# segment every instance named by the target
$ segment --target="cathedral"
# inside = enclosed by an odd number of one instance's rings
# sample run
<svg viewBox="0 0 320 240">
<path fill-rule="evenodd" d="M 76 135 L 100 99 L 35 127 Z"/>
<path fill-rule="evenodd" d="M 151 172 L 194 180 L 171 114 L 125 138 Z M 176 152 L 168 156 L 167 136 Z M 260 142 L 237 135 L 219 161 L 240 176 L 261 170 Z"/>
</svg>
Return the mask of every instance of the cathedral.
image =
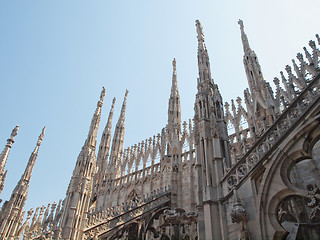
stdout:
<svg viewBox="0 0 320 240">
<path fill-rule="evenodd" d="M 302 239 L 320 239 L 320 88 L 319 51 L 320 39 L 318 34 L 292 61 L 273 81 L 273 86 L 265 80 L 256 54 L 251 48 L 241 19 L 239 23 L 244 55 L 243 62 L 249 87 L 244 90 L 243 97 L 224 103 L 218 87 L 211 75 L 210 63 L 202 25 L 197 19 L 195 26 L 198 43 L 198 75 L 193 119 L 182 121 L 176 64 L 176 59 L 172 61 L 172 83 L 168 106 L 168 120 L 161 132 L 129 147 L 124 148 L 126 103 L 129 91 L 125 92 L 120 115 L 112 134 L 112 126 L 115 98 L 111 104 L 108 119 L 103 131 L 100 142 L 97 147 L 97 136 L 105 93 L 103 88 L 92 119 L 87 138 L 80 152 L 64 199 L 35 209 L 24 209 L 31 177 L 45 133 L 45 127 L 41 133 L 24 172 L 8 200 L 4 202 L 0 214 L 0 240 L 59 240 L 107 240 L 111 239 L 166 240 L 195 240 Z M 19 128 L 18 125 L 12 132 L 0 156 L 0 194 L 4 187 L 7 170 L 5 166 Z"/>
</svg>

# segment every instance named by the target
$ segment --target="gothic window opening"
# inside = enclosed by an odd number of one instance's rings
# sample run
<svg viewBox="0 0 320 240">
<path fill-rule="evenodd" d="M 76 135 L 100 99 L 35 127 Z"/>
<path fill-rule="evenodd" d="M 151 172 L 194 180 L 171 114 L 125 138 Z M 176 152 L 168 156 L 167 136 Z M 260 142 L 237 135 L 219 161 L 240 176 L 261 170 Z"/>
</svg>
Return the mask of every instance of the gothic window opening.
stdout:
<svg viewBox="0 0 320 240">
<path fill-rule="evenodd" d="M 148 167 L 152 166 L 152 157 L 150 153 L 146 161 L 146 167 Z"/>
<path fill-rule="evenodd" d="M 288 236 L 295 237 L 289 239 L 300 239 L 304 240 L 315 239 L 319 239 L 320 235 L 320 221 L 319 202 L 312 204 L 312 199 L 306 197 L 295 195 L 290 195 L 283 199 L 279 204 L 277 210 L 277 218 L 280 224 L 289 234 Z"/>
<path fill-rule="evenodd" d="M 188 142 L 186 138 L 185 138 L 184 142 L 182 146 L 182 153 L 185 153 L 190 151 L 189 143 Z"/>
<path fill-rule="evenodd" d="M 141 157 L 138 164 L 138 171 L 143 169 L 143 160 Z"/>
<path fill-rule="evenodd" d="M 228 120 L 227 123 L 227 128 L 228 134 L 229 136 L 235 133 L 235 128 L 232 122 L 230 121 L 232 120 Z"/>
<path fill-rule="evenodd" d="M 316 161 L 315 159 L 304 159 L 293 166 L 289 173 L 289 179 L 292 184 L 296 187 L 300 189 L 307 189 L 307 185 L 312 184 L 316 182 L 318 185 L 320 182 L 320 161 Z"/>
<path fill-rule="evenodd" d="M 126 175 L 130 174 L 129 169 L 128 162 L 125 167 L 124 175 Z"/>
<path fill-rule="evenodd" d="M 312 158 L 303 159 L 298 161 L 289 169 L 288 176 L 290 182 L 296 187 L 300 189 L 307 190 L 307 186 L 311 184 L 315 184 L 320 187 L 320 139 L 314 146 L 312 150 Z"/>
<path fill-rule="evenodd" d="M 240 119 L 239 124 L 240 128 L 239 126 L 240 136 L 241 140 L 249 138 L 251 136 L 248 136 L 248 131 L 250 135 L 249 126 L 249 125 L 247 121 L 243 115 L 242 115 Z"/>
<path fill-rule="evenodd" d="M 160 163 L 161 158 L 159 149 L 158 148 L 154 161 L 155 164 Z"/>
</svg>

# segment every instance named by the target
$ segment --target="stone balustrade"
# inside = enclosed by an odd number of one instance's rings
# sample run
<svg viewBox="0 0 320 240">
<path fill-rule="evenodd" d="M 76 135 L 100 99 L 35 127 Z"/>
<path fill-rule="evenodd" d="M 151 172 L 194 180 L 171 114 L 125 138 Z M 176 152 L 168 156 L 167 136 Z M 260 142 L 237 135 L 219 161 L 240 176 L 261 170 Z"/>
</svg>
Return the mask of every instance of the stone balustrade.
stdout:
<svg viewBox="0 0 320 240">
<path fill-rule="evenodd" d="M 320 101 L 320 71 L 318 74 L 307 86 L 284 112 L 280 116 L 276 121 L 254 144 L 246 153 L 224 176 L 221 181 L 223 189 L 226 194 L 235 188 L 238 188 L 241 183 L 256 169 L 258 165 L 262 164 L 269 156 L 268 152 L 273 150 L 279 145 L 281 141 L 286 135 L 292 129 L 302 120 L 304 119 L 304 116 L 313 105 L 316 102 Z"/>
<path fill-rule="evenodd" d="M 170 203 L 170 188 L 169 186 L 162 189 L 158 189 L 154 191 L 150 194 L 145 195 L 141 198 L 133 199 L 121 204 L 121 206 L 118 205 L 104 210 L 97 211 L 96 209 L 92 209 L 88 215 L 88 219 L 87 224 L 84 231 L 85 239 L 90 239 L 101 234 L 106 234 L 110 231 L 116 228 L 120 227 L 126 223 L 147 213 L 153 210 Z"/>
</svg>

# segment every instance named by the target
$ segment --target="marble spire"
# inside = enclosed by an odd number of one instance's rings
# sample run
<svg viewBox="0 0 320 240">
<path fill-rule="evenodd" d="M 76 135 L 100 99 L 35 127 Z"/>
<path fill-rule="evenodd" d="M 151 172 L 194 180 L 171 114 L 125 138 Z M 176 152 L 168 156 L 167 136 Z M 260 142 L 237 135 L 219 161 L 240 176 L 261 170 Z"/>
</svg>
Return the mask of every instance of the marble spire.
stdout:
<svg viewBox="0 0 320 240">
<path fill-rule="evenodd" d="M 169 100 L 168 109 L 168 131 L 170 135 L 174 133 L 178 136 L 179 139 L 181 132 L 181 112 L 180 97 L 177 85 L 176 59 L 173 59 L 172 64 L 173 68 L 172 83 L 171 92 Z"/>
<path fill-rule="evenodd" d="M 4 170 L 10 151 L 11 148 L 14 142 L 14 139 L 18 132 L 19 128 L 18 124 L 12 131 L 12 132 L 9 139 L 7 139 L 7 144 L 6 144 L 4 149 L 0 155 L 0 193 L 1 193 L 4 187 L 4 182 L 6 177 L 7 171 Z"/>
<path fill-rule="evenodd" d="M 114 98 L 112 102 L 111 108 L 109 114 L 108 119 L 101 138 L 99 149 L 97 157 L 97 172 L 94 179 L 94 191 L 93 196 L 96 197 L 103 182 L 106 171 L 107 163 L 109 155 L 111 141 L 111 137 L 112 137 L 111 133 L 113 114 L 116 98 Z"/>
<path fill-rule="evenodd" d="M 242 42 L 243 46 L 244 52 L 248 52 L 246 51 L 251 50 L 249 43 L 248 38 L 245 32 L 244 31 L 244 25 L 242 20 L 240 19 L 239 18 L 238 24 L 240 25 L 241 35 Z"/>
<path fill-rule="evenodd" d="M 103 88 L 100 96 L 100 100 L 97 102 L 97 106 L 90 125 L 88 136 L 83 147 L 82 148 L 77 159 L 76 165 L 73 172 L 63 205 L 63 214 L 61 220 L 61 234 L 63 239 L 83 239 L 83 226 L 87 219 L 86 213 L 88 211 L 92 193 L 93 181 L 94 175 L 96 171 L 96 153 L 95 155 L 97 132 L 98 132 L 101 115 L 101 109 L 103 104 L 105 93 L 105 88 Z"/>
<path fill-rule="evenodd" d="M 249 104 L 250 112 L 255 113 L 252 117 L 253 121 L 260 125 L 266 120 L 269 125 L 274 121 L 275 115 L 274 111 L 275 101 L 271 88 L 268 85 L 263 76 L 260 64 L 259 63 L 258 58 L 254 51 L 250 47 L 247 35 L 244 31 L 243 21 L 239 19 L 238 23 L 240 26 L 241 36 L 244 52 L 243 62 L 250 91 L 251 100 L 248 98 Z"/>
<path fill-rule="evenodd" d="M 91 123 L 87 139 L 84 146 L 92 147 L 95 148 L 96 146 L 96 142 L 97 134 L 99 126 L 101 115 L 101 109 L 103 104 L 105 93 L 105 89 L 103 86 L 103 88 L 100 95 L 100 99 L 97 103 L 97 107 L 93 117 Z"/>
<path fill-rule="evenodd" d="M 109 164 L 112 165 L 113 169 L 115 169 L 115 173 L 116 177 L 119 173 L 120 162 L 118 161 L 121 161 L 120 157 L 123 150 L 124 139 L 125 127 L 125 122 L 126 102 L 127 100 L 128 90 L 126 90 L 125 95 L 122 106 L 120 116 L 116 125 L 112 143 Z"/>
<path fill-rule="evenodd" d="M 27 197 L 28 193 L 29 184 L 32 173 L 38 154 L 39 148 L 43 140 L 45 131 L 45 127 L 44 127 L 39 137 L 35 148 L 32 152 L 25 170 L 20 179 L 20 180 L 13 191 L 10 200 L 4 203 L 0 215 L 0 234 L 1 232 L 0 239 L 4 240 L 9 239 L 13 239 L 14 236 L 19 226 L 22 213 Z"/>
<path fill-rule="evenodd" d="M 198 20 L 196 20 L 196 27 L 198 43 L 198 63 L 199 75 L 199 79 L 198 83 L 208 82 L 208 81 L 213 83 L 213 80 L 211 76 L 210 64 L 209 57 L 205 43 L 204 38 L 203 28 L 201 22 Z"/>
</svg>

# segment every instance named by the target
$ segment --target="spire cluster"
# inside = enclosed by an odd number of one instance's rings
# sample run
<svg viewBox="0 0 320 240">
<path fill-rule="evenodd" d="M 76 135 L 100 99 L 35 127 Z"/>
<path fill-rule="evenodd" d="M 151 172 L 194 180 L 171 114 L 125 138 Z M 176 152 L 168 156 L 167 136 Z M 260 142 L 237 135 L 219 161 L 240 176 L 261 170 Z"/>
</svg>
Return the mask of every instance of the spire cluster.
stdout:
<svg viewBox="0 0 320 240">
<path fill-rule="evenodd" d="M 125 132 L 125 121 L 126 103 L 129 90 L 126 90 L 124 98 L 122 105 L 121 112 L 118 121 L 116 125 L 112 143 L 111 151 L 110 156 L 109 165 L 111 165 L 111 171 L 110 175 L 113 179 L 119 175 L 121 162 L 121 157 L 123 153 L 124 136 Z"/>
<path fill-rule="evenodd" d="M 32 152 L 25 170 L 16 186 L 11 195 L 10 200 L 4 203 L 1 210 L 0 215 L 0 239 L 10 239 L 14 237 L 21 221 L 23 214 L 23 209 L 27 198 L 30 179 L 38 154 L 39 148 L 41 144 L 44 137 L 45 127 L 44 127 L 39 137 L 38 138 L 36 146 L 33 152 Z M 16 127 L 13 132 L 11 136 L 15 136 L 17 132 L 18 128 Z"/>
<path fill-rule="evenodd" d="M 224 210 L 228 210 L 233 222 L 242 223 L 241 230 L 244 236 L 246 229 L 247 214 L 236 191 L 249 177 L 265 173 L 271 158 L 277 158 L 278 149 L 279 141 L 296 140 L 296 136 L 306 139 L 296 126 L 302 129 L 303 123 L 309 129 L 316 129 L 320 95 L 319 88 L 319 64 L 320 52 L 313 40 L 309 42 L 310 52 L 304 47 L 305 58 L 300 52 L 296 60 L 292 60 L 293 66 L 286 66 L 287 77 L 281 72 L 282 88 L 278 78 L 273 79 L 277 89 L 275 95 L 270 85 L 264 78 L 255 52 L 250 48 L 248 38 L 244 30 L 243 20 L 239 20 L 244 56 L 243 60 L 247 77 L 249 88 L 244 91 L 244 108 L 240 97 L 224 105 L 219 89 L 211 77 L 210 64 L 202 24 L 196 19 L 196 28 L 198 43 L 198 68 L 199 74 L 193 121 L 181 123 L 180 95 L 178 90 L 176 58 L 172 62 L 172 83 L 168 106 L 168 122 L 161 132 L 124 150 L 125 119 L 128 90 L 126 90 L 115 129 L 112 136 L 112 124 L 116 98 L 112 101 L 108 117 L 102 134 L 97 156 L 96 151 L 97 136 L 106 89 L 103 87 L 92 118 L 87 138 L 79 154 L 63 203 L 48 205 L 27 213 L 26 221 L 22 225 L 24 214 L 23 209 L 27 196 L 31 176 L 45 132 L 44 126 L 25 169 L 9 200 L 5 202 L 0 212 L 0 240 L 20 239 L 22 235 L 26 239 L 88 239 L 109 238 L 107 231 L 121 233 L 112 237 L 123 237 L 136 226 L 148 222 L 147 232 L 160 236 L 158 229 L 176 234 L 181 232 L 188 234 L 193 223 L 192 238 L 207 239 L 222 239 L 225 234 L 227 226 Z M 0 194 L 6 174 L 4 169 L 9 153 L 19 128 L 15 126 L 0 157 Z M 180 230 L 160 221 L 177 221 L 183 220 L 185 224 Z M 235 132 L 228 135 L 227 126 L 228 122 L 234 126 Z M 255 190 L 262 189 L 262 178 L 258 177 L 259 182 Z M 186 212 L 181 208 L 197 209 L 197 213 Z M 263 165 L 258 172 L 254 172 L 259 163 Z M 172 208 L 165 211 L 163 216 L 159 209 Z M 234 201 L 229 201 L 233 189 Z M 310 141 L 307 145 L 317 140 L 317 136 L 313 133 L 315 140 Z M 317 41 L 320 46 L 320 39 L 317 34 Z M 247 184 L 244 189 L 249 189 Z"/>
</svg>

